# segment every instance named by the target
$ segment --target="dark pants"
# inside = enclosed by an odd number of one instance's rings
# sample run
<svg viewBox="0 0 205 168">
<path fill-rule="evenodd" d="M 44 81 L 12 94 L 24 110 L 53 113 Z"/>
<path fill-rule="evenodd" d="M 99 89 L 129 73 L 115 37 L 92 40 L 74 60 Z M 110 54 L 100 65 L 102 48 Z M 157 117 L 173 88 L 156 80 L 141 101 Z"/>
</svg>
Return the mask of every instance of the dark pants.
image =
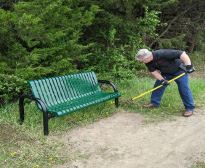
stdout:
<svg viewBox="0 0 205 168">
<path fill-rule="evenodd" d="M 191 111 L 193 111 L 195 108 L 196 107 L 192 104 L 194 103 L 192 94 L 189 88 L 189 76 L 187 72 L 186 74 L 179 78 L 174 81 L 177 83 L 179 92 L 184 105 L 186 110 Z M 155 106 L 159 107 L 161 99 L 165 90 L 166 86 L 164 86 L 152 92 L 151 100 L 151 104 L 155 105 Z M 180 71 L 172 75 L 168 75 L 163 73 L 161 74 L 165 80 L 170 80 L 178 76 L 183 73 L 184 73 L 184 71 Z M 156 87 L 162 84 L 161 83 L 159 80 L 157 80 L 154 86 L 155 87 Z"/>
</svg>

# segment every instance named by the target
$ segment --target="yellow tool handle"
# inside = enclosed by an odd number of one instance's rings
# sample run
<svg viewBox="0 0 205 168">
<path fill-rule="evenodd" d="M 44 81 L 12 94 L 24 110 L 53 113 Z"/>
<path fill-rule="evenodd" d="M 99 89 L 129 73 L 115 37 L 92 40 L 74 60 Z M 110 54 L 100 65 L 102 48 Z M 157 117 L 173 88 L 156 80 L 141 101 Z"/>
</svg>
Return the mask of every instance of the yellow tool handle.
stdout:
<svg viewBox="0 0 205 168">
<path fill-rule="evenodd" d="M 143 96 L 146 95 L 146 94 L 151 92 L 163 86 L 164 85 L 160 85 L 156 87 L 151 90 L 144 93 L 138 96 L 131 99 L 132 100 L 134 100 Z M 168 81 L 170 83 L 175 80 L 179 78 L 184 75 L 186 74 L 184 73 L 183 73 L 178 76 Z"/>
</svg>

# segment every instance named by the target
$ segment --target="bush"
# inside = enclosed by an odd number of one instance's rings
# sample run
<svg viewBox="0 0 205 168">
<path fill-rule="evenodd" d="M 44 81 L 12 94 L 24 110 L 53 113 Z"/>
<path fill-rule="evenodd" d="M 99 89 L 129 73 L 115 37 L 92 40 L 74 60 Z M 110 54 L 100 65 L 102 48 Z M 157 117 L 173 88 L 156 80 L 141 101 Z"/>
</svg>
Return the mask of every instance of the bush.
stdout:
<svg viewBox="0 0 205 168">
<path fill-rule="evenodd" d="M 89 7 L 85 8 L 80 5 L 81 0 L 73 0 L 69 1 L 65 0 L 58 1 L 52 0 L 46 0 L 44 1 L 38 0 L 27 2 L 19 2 L 13 5 L 11 11 L 6 11 L 0 9 L 0 62 L 1 67 L 0 68 L 2 76 L 1 81 L 1 87 L 0 96 L 3 102 L 7 100 L 11 100 L 24 92 L 26 87 L 24 82 L 28 80 L 41 78 L 68 73 L 78 72 L 78 66 L 84 62 L 89 54 L 84 52 L 85 50 L 89 48 L 90 44 L 83 45 L 78 42 L 82 34 L 82 30 L 86 27 L 92 24 L 92 21 L 99 9 L 97 5 L 90 5 Z"/>
<path fill-rule="evenodd" d="M 187 47 L 187 45 L 185 41 L 183 41 L 183 40 L 185 36 L 185 34 L 182 34 L 182 35 L 169 39 L 160 39 L 159 42 L 159 49 L 165 49 L 163 48 L 168 49 L 174 49 L 179 50 L 186 51 Z"/>
<path fill-rule="evenodd" d="M 6 102 L 15 100 L 15 98 L 19 97 L 22 93 L 23 91 L 24 93 L 28 92 L 28 89 L 27 82 L 20 77 L 19 77 L 16 75 L 10 75 L 0 74 L 0 103 L 8 103 Z"/>
</svg>

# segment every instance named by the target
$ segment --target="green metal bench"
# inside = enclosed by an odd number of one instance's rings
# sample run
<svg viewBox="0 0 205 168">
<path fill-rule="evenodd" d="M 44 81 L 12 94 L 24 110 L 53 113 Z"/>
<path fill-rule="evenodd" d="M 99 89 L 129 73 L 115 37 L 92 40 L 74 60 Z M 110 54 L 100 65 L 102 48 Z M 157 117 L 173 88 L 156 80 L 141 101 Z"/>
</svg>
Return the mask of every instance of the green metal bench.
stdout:
<svg viewBox="0 0 205 168">
<path fill-rule="evenodd" d="M 23 124 L 24 118 L 24 99 L 27 98 L 35 101 L 38 107 L 43 113 L 43 119 L 44 135 L 49 135 L 48 124 L 48 119 L 55 117 L 60 117 L 74 112 L 97 104 L 103 102 L 110 100 L 115 99 L 115 104 L 118 108 L 118 97 L 121 96 L 116 87 L 112 82 L 104 80 L 97 80 L 95 73 L 92 71 L 90 72 L 86 72 L 67 75 L 54 77 L 50 78 L 28 81 L 32 92 L 32 94 L 25 95 L 20 97 L 19 101 L 20 115 L 20 119 Z M 108 84 L 112 86 L 115 92 L 103 92 L 100 87 L 99 83 L 103 83 Z"/>
</svg>

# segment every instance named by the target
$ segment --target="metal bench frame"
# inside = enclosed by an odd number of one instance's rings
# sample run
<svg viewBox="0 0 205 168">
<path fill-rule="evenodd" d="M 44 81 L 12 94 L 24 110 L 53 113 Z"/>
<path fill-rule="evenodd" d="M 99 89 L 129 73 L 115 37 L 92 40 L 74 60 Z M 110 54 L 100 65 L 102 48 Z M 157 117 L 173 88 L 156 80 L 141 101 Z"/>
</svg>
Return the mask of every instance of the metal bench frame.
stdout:
<svg viewBox="0 0 205 168">
<path fill-rule="evenodd" d="M 20 97 L 19 101 L 20 117 L 21 125 L 24 121 L 24 115 L 25 117 L 24 108 L 24 99 L 27 98 L 35 101 L 39 108 L 43 113 L 43 121 L 44 135 L 48 135 L 49 134 L 48 123 L 49 119 L 50 119 L 57 116 L 58 117 L 60 117 L 50 111 L 48 111 L 48 106 L 44 101 L 39 98 L 40 96 L 36 96 L 36 93 L 33 90 L 32 86 L 30 84 L 33 94 L 24 95 Z M 114 91 L 113 93 L 117 94 L 117 97 L 116 94 L 114 98 L 110 98 L 106 100 L 103 100 L 102 102 L 107 101 L 113 99 L 115 99 L 115 106 L 117 107 L 119 106 L 118 99 L 121 96 L 116 87 L 112 82 L 105 80 L 97 80 L 97 79 L 94 72 L 92 71 L 90 72 L 79 73 L 77 74 L 70 74 L 77 77 L 78 75 L 79 74 L 87 75 L 92 75 L 92 76 L 95 81 L 95 85 L 98 85 L 98 89 L 100 89 L 101 90 L 99 86 L 99 83 L 102 83 L 111 85 L 113 87 Z M 79 109 L 76 109 L 68 113 L 62 114 L 65 115 L 72 113 L 76 111 L 78 111 L 84 108 L 86 108 L 93 105 L 98 104 L 98 102 Z M 41 79 L 37 80 L 33 80 L 38 82 L 39 81 L 44 80 L 46 79 Z M 63 76 L 59 76 L 57 77 L 53 77 L 56 78 L 61 77 Z M 34 82 L 32 81 L 28 81 L 28 83 L 30 82 Z M 53 79 L 51 78 L 46 78 L 49 79 Z M 40 94 L 44 94 L 42 93 L 40 93 Z M 67 76 L 69 76 L 68 74 Z M 52 92 L 51 90 L 50 92 Z"/>
</svg>

